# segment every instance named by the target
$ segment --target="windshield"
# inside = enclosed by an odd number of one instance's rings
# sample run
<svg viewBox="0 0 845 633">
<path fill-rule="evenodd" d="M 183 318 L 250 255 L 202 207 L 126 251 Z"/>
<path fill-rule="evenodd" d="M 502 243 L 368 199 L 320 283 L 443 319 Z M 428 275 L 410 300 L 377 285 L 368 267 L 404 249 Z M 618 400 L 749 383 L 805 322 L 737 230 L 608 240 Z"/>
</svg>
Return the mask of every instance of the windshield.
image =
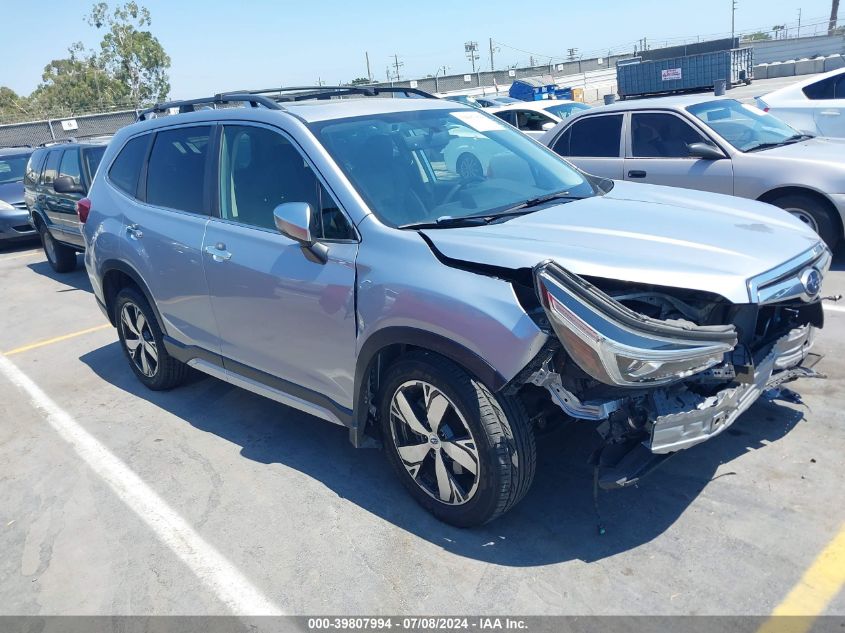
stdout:
<svg viewBox="0 0 845 633">
<path fill-rule="evenodd" d="M 775 117 L 766 113 L 752 105 L 743 104 L 731 99 L 704 102 L 687 107 L 687 111 L 703 122 L 737 149 L 744 152 L 783 144 L 805 138 L 799 132 Z"/>
<path fill-rule="evenodd" d="M 30 154 L 19 154 L 15 155 L 0 156 L 0 184 L 5 184 L 23 181 L 26 166 Z"/>
<path fill-rule="evenodd" d="M 384 114 L 323 122 L 310 125 L 313 131 L 379 219 L 393 227 L 431 222 L 441 219 L 493 214 L 517 204 L 552 194 L 580 197 L 595 195 L 596 191 L 584 175 L 516 129 L 481 111 L 436 109 Z"/>
<path fill-rule="evenodd" d="M 545 108 L 545 110 L 561 119 L 564 119 L 578 112 L 585 110 L 590 109 L 590 106 L 580 103 L 565 103 L 567 104 L 552 105 Z"/>
</svg>

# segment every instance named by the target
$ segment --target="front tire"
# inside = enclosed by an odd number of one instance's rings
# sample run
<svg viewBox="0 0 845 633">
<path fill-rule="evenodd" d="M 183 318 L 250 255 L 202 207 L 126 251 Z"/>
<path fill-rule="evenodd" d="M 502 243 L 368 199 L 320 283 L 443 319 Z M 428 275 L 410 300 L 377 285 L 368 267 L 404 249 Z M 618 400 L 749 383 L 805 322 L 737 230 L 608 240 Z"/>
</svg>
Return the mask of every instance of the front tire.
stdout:
<svg viewBox="0 0 845 633">
<path fill-rule="evenodd" d="M 46 257 L 52 269 L 58 273 L 64 273 L 69 272 L 75 269 L 77 264 L 76 252 L 71 248 L 56 241 L 48 229 L 44 224 L 39 222 L 39 232 Z"/>
<path fill-rule="evenodd" d="M 528 417 L 519 402 L 506 396 L 491 393 L 485 386 L 451 361 L 428 352 L 410 352 L 387 370 L 380 394 L 380 422 L 388 460 L 402 483 L 418 503 L 444 522 L 460 527 L 478 526 L 497 518 L 516 504 L 529 489 L 536 469 L 536 448 Z"/>
<path fill-rule="evenodd" d="M 155 391 L 172 389 L 184 381 L 187 371 L 187 366 L 169 355 L 164 345 L 162 330 L 157 322 L 155 314 L 143 295 L 133 287 L 121 289 L 115 300 L 114 317 L 121 345 L 133 371 L 140 381 L 150 389 Z"/>
<path fill-rule="evenodd" d="M 813 229 L 832 251 L 841 237 L 838 225 L 833 216 L 828 204 L 810 195 L 794 194 L 789 194 L 773 199 L 771 203 L 790 213 Z"/>
</svg>

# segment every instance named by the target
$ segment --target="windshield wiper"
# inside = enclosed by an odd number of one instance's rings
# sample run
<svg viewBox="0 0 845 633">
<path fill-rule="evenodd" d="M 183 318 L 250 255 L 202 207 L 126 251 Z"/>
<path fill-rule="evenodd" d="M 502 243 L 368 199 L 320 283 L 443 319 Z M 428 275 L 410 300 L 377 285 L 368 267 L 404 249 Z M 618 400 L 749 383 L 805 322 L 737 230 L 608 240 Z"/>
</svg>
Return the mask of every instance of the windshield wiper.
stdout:
<svg viewBox="0 0 845 633">
<path fill-rule="evenodd" d="M 476 226 L 488 224 L 498 219 L 505 217 L 522 215 L 531 212 L 527 210 L 555 200 L 582 200 L 584 196 L 571 196 L 568 191 L 561 191 L 530 199 L 482 214 L 466 216 L 443 216 L 432 222 L 426 222 L 406 224 L 398 228 L 403 229 L 445 228 L 467 226 Z"/>
<path fill-rule="evenodd" d="M 804 134 L 796 134 L 777 142 L 772 142 L 762 143 L 745 150 L 746 152 L 750 152 L 773 148 L 791 144 L 814 137 L 812 135 Z"/>
<path fill-rule="evenodd" d="M 478 226 L 488 224 L 497 219 L 508 216 L 522 215 L 524 212 L 500 212 L 476 215 L 452 217 L 454 216 L 442 216 L 431 222 L 412 223 L 401 225 L 397 228 L 404 229 L 447 228 L 456 227 Z"/>
</svg>

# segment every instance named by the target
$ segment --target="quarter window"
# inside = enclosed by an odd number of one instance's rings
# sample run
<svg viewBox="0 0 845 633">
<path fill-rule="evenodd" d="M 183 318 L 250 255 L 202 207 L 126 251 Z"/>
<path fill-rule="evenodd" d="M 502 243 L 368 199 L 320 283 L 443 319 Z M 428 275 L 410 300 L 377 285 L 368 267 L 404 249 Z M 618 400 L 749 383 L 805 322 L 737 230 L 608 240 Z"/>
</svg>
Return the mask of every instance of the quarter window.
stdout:
<svg viewBox="0 0 845 633">
<path fill-rule="evenodd" d="M 144 135 L 132 139 L 126 143 L 112 164 L 108 174 L 111 182 L 122 191 L 134 197 L 137 193 L 138 181 L 149 143 L 150 135 Z"/>
<path fill-rule="evenodd" d="M 220 169 L 220 210 L 222 218 L 252 226 L 275 230 L 273 211 L 280 204 L 290 202 L 307 202 L 312 208 L 312 230 L 316 237 L 327 239 L 347 239 L 352 237 L 352 231 L 345 217 L 328 191 L 323 187 L 310 166 L 297 149 L 285 136 L 265 128 L 249 126 L 225 126 L 222 138 Z"/>
<path fill-rule="evenodd" d="M 573 123 L 555 143 L 552 149 L 561 156 L 586 157 L 599 157 L 618 158 L 620 154 L 620 145 L 623 115 L 592 116 L 581 118 Z"/>
<path fill-rule="evenodd" d="M 164 130 L 156 134 L 147 169 L 146 200 L 150 204 L 177 210 L 195 213 L 204 213 L 204 180 L 211 127 L 207 126 L 199 126 Z"/>
<path fill-rule="evenodd" d="M 75 185 L 81 185 L 81 168 L 79 160 L 79 154 L 77 150 L 73 149 L 69 149 L 63 153 L 58 175 L 70 177 Z"/>
<path fill-rule="evenodd" d="M 656 158 L 685 158 L 690 156 L 688 147 L 690 143 L 706 142 L 705 138 L 687 123 L 675 115 L 658 113 L 633 113 L 632 118 L 631 130 L 632 152 L 633 157 Z"/>
<path fill-rule="evenodd" d="M 46 153 L 42 150 L 32 154 L 26 168 L 25 177 L 24 182 L 25 186 L 34 186 L 37 182 L 45 161 Z"/>
</svg>

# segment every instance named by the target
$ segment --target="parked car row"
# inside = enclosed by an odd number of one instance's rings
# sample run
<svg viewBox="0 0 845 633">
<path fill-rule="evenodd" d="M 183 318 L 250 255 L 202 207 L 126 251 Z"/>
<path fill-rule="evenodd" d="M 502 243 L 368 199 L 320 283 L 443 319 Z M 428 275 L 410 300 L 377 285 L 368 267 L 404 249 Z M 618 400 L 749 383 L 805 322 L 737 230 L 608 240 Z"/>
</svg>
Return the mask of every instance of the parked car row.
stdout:
<svg viewBox="0 0 845 633">
<path fill-rule="evenodd" d="M 442 520 L 460 526 L 476 526 L 504 514 L 527 493 L 535 473 L 537 433 L 571 421 L 594 424 L 599 436 L 597 484 L 608 489 L 635 484 L 666 457 L 722 433 L 767 389 L 814 375 L 813 333 L 823 325 L 820 289 L 832 255 L 819 236 L 837 238 L 839 207 L 836 170 L 804 174 L 803 152 L 826 166 L 839 141 L 806 138 L 770 115 L 728 99 L 679 98 L 587 109 L 558 101 L 513 104 L 492 111 L 434 98 L 377 99 L 402 88 L 321 87 L 226 94 L 156 106 L 111 138 L 53 145 L 32 152 L 24 175 L 26 203 L 54 270 L 69 271 L 81 249 L 96 300 L 116 330 L 128 364 L 141 383 L 154 390 L 176 388 L 192 368 L 345 427 L 354 446 L 382 444 L 396 476 L 418 502 Z M 540 116 L 541 143 L 518 131 L 519 114 Z"/>
<path fill-rule="evenodd" d="M 832 249 L 841 240 L 845 215 L 845 139 L 823 138 L 800 132 L 770 114 L 732 99 L 693 95 L 627 101 L 595 108 L 577 114 L 546 133 L 540 141 L 586 172 L 607 178 L 728 194 L 769 203 L 788 211 L 817 232 Z"/>
</svg>

